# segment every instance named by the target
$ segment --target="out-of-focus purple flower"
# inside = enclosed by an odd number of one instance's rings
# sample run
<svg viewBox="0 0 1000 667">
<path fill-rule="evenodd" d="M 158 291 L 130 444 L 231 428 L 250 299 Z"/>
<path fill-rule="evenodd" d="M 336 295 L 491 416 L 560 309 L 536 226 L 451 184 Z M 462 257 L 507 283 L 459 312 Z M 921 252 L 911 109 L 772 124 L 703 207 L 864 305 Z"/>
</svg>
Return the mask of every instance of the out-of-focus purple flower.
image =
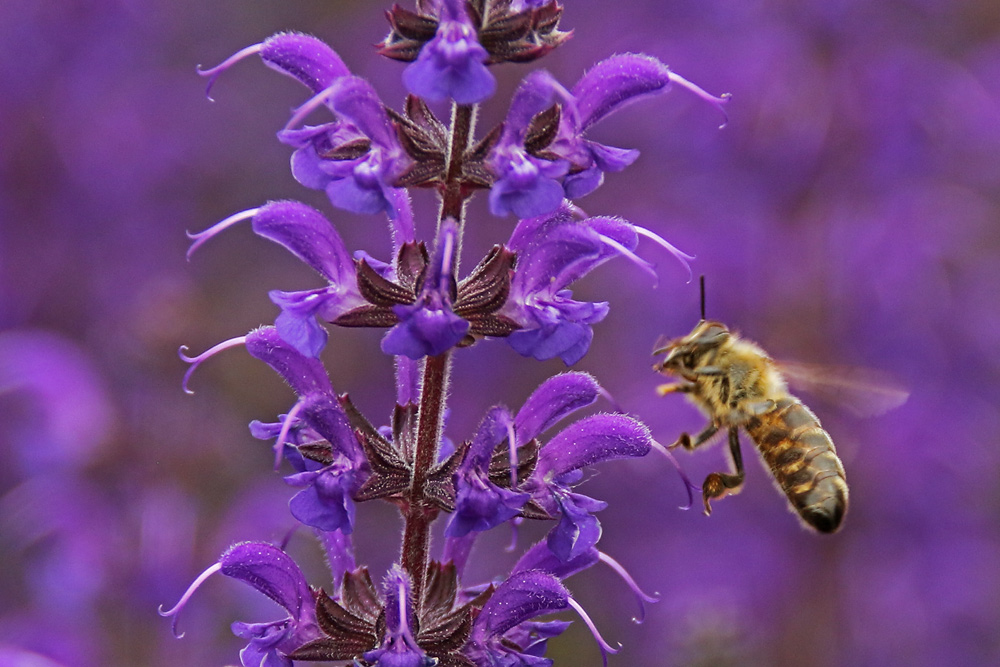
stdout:
<svg viewBox="0 0 1000 667">
<path fill-rule="evenodd" d="M 503 665 L 507 667 L 544 667 L 552 664 L 552 660 L 540 657 L 546 640 L 561 633 L 569 623 L 526 625 L 532 618 L 569 608 L 570 594 L 555 576 L 541 571 L 521 571 L 513 574 L 501 583 L 484 606 L 474 622 L 468 645 L 463 651 L 478 666 Z"/>
<path fill-rule="evenodd" d="M 591 325 L 602 320 L 608 314 L 608 304 L 574 301 L 568 286 L 607 260 L 622 254 L 631 256 L 638 243 L 638 236 L 633 226 L 626 222 L 610 218 L 592 218 L 576 221 L 569 207 L 564 207 L 553 215 L 522 220 L 514 231 L 508 246 L 518 254 L 518 263 L 512 283 L 510 297 L 502 312 L 522 326 L 508 337 L 508 343 L 520 354 L 542 360 L 559 357 L 568 365 L 574 364 L 586 354 L 593 336 Z"/>
<path fill-rule="evenodd" d="M 381 646 L 377 649 L 364 653 L 363 657 L 370 664 L 380 667 L 431 667 L 437 664 L 437 660 L 428 656 L 418 644 L 414 636 L 413 620 L 415 615 L 409 576 L 398 565 L 394 565 L 386 576 L 382 589 L 384 599 L 385 623 L 385 632 Z"/>
<path fill-rule="evenodd" d="M 532 500 L 553 516 L 560 515 L 560 522 L 548 535 L 548 545 L 552 552 L 563 561 L 570 561 L 593 547 L 600 538 L 602 528 L 593 513 L 604 508 L 607 504 L 569 490 L 582 479 L 582 468 L 604 461 L 621 458 L 645 456 L 651 448 L 652 439 L 648 429 L 644 424 L 628 416 L 613 414 L 599 414 L 577 421 L 561 431 L 540 450 L 536 467 L 522 488 L 532 493 Z"/>
<path fill-rule="evenodd" d="M 306 643 L 320 637 L 315 611 L 316 598 L 296 563 L 279 548 L 267 543 L 245 542 L 230 547 L 215 564 L 202 573 L 188 589 L 174 608 L 160 613 L 164 616 L 173 616 L 175 635 L 178 615 L 197 588 L 211 575 L 218 572 L 246 583 L 284 608 L 290 614 L 286 618 L 266 623 L 233 623 L 232 628 L 234 634 L 250 641 L 240 654 L 243 667 L 291 667 L 292 661 L 287 655 Z"/>
<path fill-rule="evenodd" d="M 9 397 L 23 394 L 31 403 L 30 419 L 19 419 L 16 412 L 6 411 L 5 426 L 0 430 L 8 439 L 10 453 L 17 456 L 25 471 L 47 470 L 50 475 L 56 468 L 70 468 L 86 463 L 95 456 L 107 438 L 114 422 L 112 405 L 103 380 L 89 356 L 72 342 L 55 333 L 41 330 L 8 330 L 0 333 L 0 393 Z"/>
<path fill-rule="evenodd" d="M 430 355 L 437 355 L 457 345 L 469 331 L 469 322 L 454 312 L 452 305 L 457 295 L 453 274 L 458 230 L 456 222 L 450 218 L 443 221 L 439 235 L 439 240 L 416 301 L 411 305 L 398 305 L 392 308 L 400 322 L 383 337 L 381 346 L 384 353 L 405 356 L 415 359 Z"/>
<path fill-rule="evenodd" d="M 411 93 L 432 102 L 440 102 L 450 98 L 458 104 L 475 104 L 483 101 L 493 94 L 497 85 L 495 79 L 486 66 L 488 55 L 486 49 L 479 43 L 475 28 L 466 12 L 464 0 L 441 0 L 441 13 L 435 37 L 423 45 L 415 62 L 408 65 L 403 74 L 403 81 Z"/>
</svg>

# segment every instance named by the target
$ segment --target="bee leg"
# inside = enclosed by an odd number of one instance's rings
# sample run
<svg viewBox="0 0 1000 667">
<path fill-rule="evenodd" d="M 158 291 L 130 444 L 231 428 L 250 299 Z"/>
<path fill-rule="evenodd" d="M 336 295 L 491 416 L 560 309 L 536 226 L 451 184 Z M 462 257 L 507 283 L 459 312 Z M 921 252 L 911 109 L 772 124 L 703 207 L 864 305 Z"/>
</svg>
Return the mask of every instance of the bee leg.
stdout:
<svg viewBox="0 0 1000 667">
<path fill-rule="evenodd" d="M 665 396 L 670 393 L 689 393 L 693 390 L 695 386 L 694 384 L 680 383 L 666 383 L 657 386 L 656 389 L 657 394 L 661 396 Z"/>
<path fill-rule="evenodd" d="M 703 497 L 706 516 L 711 514 L 710 500 L 721 498 L 731 493 L 738 492 L 744 481 L 745 476 L 740 447 L 737 428 L 731 427 L 729 431 L 729 446 L 736 472 L 728 473 L 714 472 L 707 476 L 703 484 Z"/>
<path fill-rule="evenodd" d="M 714 436 L 718 430 L 718 425 L 710 424 L 692 440 L 691 436 L 685 432 L 681 434 L 676 442 L 670 445 L 669 449 L 673 449 L 680 447 L 689 451 L 694 449 L 704 444 Z"/>
</svg>

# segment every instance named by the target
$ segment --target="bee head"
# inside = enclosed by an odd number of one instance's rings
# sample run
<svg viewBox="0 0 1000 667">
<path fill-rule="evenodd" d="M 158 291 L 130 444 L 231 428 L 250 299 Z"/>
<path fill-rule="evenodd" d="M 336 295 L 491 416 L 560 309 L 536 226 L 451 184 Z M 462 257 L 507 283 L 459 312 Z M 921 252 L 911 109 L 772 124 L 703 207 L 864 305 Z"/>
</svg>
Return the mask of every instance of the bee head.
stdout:
<svg viewBox="0 0 1000 667">
<path fill-rule="evenodd" d="M 657 370 L 675 372 L 682 375 L 698 366 L 700 359 L 709 352 L 718 348 L 730 338 L 730 330 L 720 322 L 701 320 L 691 333 L 686 336 L 671 341 L 655 350 L 654 355 L 662 354 L 666 355 L 662 362 L 656 366 Z"/>
</svg>

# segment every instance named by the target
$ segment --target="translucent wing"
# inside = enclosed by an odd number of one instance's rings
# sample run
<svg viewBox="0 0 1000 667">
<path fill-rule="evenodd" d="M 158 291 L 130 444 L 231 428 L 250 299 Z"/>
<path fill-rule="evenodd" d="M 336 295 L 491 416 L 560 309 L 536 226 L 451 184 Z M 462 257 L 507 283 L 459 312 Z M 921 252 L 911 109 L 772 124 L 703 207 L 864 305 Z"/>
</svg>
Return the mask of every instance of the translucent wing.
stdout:
<svg viewBox="0 0 1000 667">
<path fill-rule="evenodd" d="M 800 389 L 821 399 L 841 406 L 857 417 L 872 417 L 902 405 L 909 396 L 909 392 L 887 374 L 866 367 L 838 366 L 781 361 L 776 364 L 792 388 Z"/>
</svg>

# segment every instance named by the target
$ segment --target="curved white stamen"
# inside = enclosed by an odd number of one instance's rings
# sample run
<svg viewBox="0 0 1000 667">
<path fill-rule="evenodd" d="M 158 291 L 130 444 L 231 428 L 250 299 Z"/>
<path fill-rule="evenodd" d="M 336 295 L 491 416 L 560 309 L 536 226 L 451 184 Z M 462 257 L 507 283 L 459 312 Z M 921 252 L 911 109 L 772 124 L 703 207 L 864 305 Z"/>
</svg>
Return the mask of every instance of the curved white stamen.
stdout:
<svg viewBox="0 0 1000 667">
<path fill-rule="evenodd" d="M 201 232 L 196 233 L 186 232 L 187 237 L 193 241 L 186 254 L 186 257 L 189 261 L 195 250 L 208 240 L 220 232 L 237 223 L 255 216 L 261 207 L 249 209 L 232 215 L 206 229 Z"/>
<path fill-rule="evenodd" d="M 286 131 L 290 130 L 297 125 L 314 110 L 318 107 L 326 103 L 336 87 L 336 83 L 318 93 L 297 108 L 283 129 Z"/>
<path fill-rule="evenodd" d="M 610 556 L 598 550 L 599 560 L 609 566 L 622 578 L 632 591 L 636 597 L 639 605 L 640 613 L 638 617 L 632 619 L 637 623 L 642 623 L 645 615 L 645 609 L 643 602 L 655 603 L 659 601 L 658 597 L 647 595 L 639 586 L 623 566 Z"/>
<path fill-rule="evenodd" d="M 214 346 L 201 354 L 194 357 L 191 357 L 184 353 L 188 350 L 186 345 L 179 348 L 178 353 L 181 359 L 186 363 L 191 364 L 191 366 L 185 373 L 182 383 L 182 387 L 185 393 L 190 394 L 195 393 L 188 388 L 188 382 L 195 369 L 203 362 L 217 353 L 229 348 L 244 344 L 246 336 L 240 336 L 222 342 Z"/>
<path fill-rule="evenodd" d="M 244 48 L 231 56 L 218 65 L 210 69 L 202 70 L 200 64 L 196 69 L 198 74 L 204 77 L 209 77 L 209 81 L 206 88 L 206 96 L 210 101 L 214 101 L 210 94 L 210 92 L 218 76 L 232 65 L 250 55 L 259 53 L 264 43 L 259 43 Z"/>
<path fill-rule="evenodd" d="M 653 277 L 654 285 L 658 284 L 658 276 L 653 265 L 640 257 L 619 242 L 605 235 L 598 234 L 599 238 L 606 245 L 614 249 L 648 273 Z"/>
<path fill-rule="evenodd" d="M 702 491 L 701 487 L 693 484 L 670 450 L 655 440 L 651 440 L 652 448 L 665 456 L 675 468 L 684 483 L 688 497 L 688 505 L 679 507 L 684 510 L 690 509 L 693 503 L 693 496 L 692 491 Z"/>
<path fill-rule="evenodd" d="M 164 611 L 162 604 L 158 608 L 158 612 L 161 617 L 173 617 L 171 628 L 173 633 L 176 638 L 184 637 L 184 633 L 177 634 L 177 625 L 179 613 L 193 594 L 207 578 L 221 569 L 221 563 L 217 562 L 208 568 L 197 577 L 188 588 L 176 605 L 169 610 Z"/>
<path fill-rule="evenodd" d="M 684 267 L 688 274 L 688 278 L 687 282 L 690 283 L 693 277 L 692 271 L 688 262 L 696 259 L 696 256 L 690 255 L 682 251 L 652 231 L 643 227 L 633 224 L 632 227 L 637 233 L 653 241 L 671 253 Z"/>
<path fill-rule="evenodd" d="M 523 517 L 515 517 L 508 522 L 511 527 L 511 541 L 505 549 L 506 553 L 512 553 L 517 549 L 518 541 L 518 528 L 524 520 Z"/>
<path fill-rule="evenodd" d="M 607 667 L 607 653 L 617 654 L 618 649 L 611 646 L 603 639 L 592 620 L 580 604 L 568 595 L 567 600 L 568 604 L 574 609 L 588 627 L 601 650 L 604 667 Z"/>
<path fill-rule="evenodd" d="M 285 416 L 280 430 L 274 445 L 275 456 L 274 469 L 276 472 L 279 468 L 282 460 L 283 447 L 291 428 L 292 423 L 297 419 L 299 413 L 304 407 L 304 400 L 299 400 Z"/>
<path fill-rule="evenodd" d="M 700 87 L 670 70 L 668 75 L 670 80 L 684 87 L 718 109 L 723 116 L 723 123 L 718 127 L 724 128 L 728 122 L 728 115 L 724 108 L 725 104 L 731 99 L 731 94 L 727 93 L 720 96 L 716 96 L 712 95 Z"/>
<path fill-rule="evenodd" d="M 514 428 L 513 420 L 508 420 L 507 427 L 509 447 L 509 455 L 511 486 L 511 491 L 515 490 L 517 486 L 517 471 L 518 463 L 516 451 L 517 447 L 516 436 Z"/>
</svg>

